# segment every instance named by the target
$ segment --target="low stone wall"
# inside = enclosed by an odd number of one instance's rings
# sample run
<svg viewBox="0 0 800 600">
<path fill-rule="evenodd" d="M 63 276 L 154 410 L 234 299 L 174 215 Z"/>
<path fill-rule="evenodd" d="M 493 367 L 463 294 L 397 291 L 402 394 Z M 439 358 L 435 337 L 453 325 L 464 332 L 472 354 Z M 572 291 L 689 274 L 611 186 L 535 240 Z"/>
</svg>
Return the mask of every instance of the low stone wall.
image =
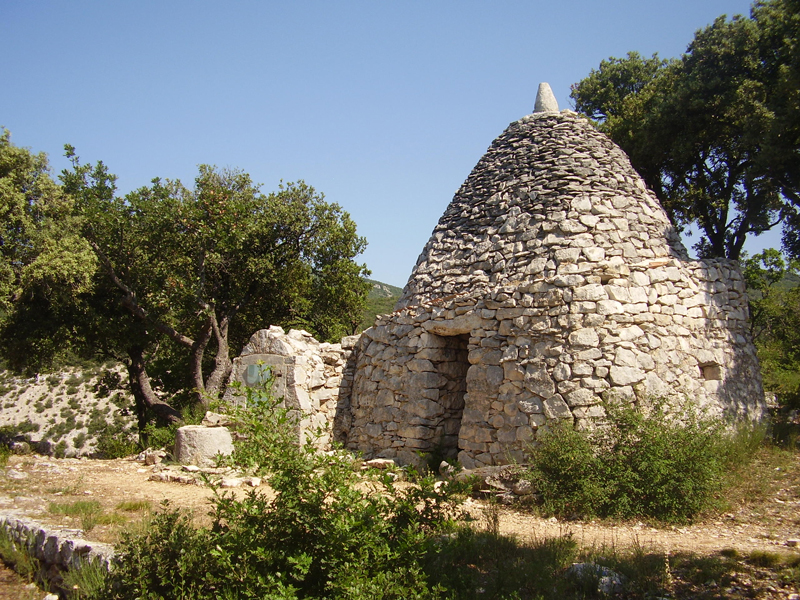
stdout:
<svg viewBox="0 0 800 600">
<path fill-rule="evenodd" d="M 97 561 L 108 569 L 114 554 L 113 546 L 104 543 L 89 541 L 82 538 L 83 531 L 78 529 L 70 529 L 48 528 L 31 519 L 13 514 L 0 514 L 0 526 L 20 549 L 44 563 L 46 574 L 51 581 L 60 577 L 61 571 L 79 568 L 88 562 Z"/>
</svg>

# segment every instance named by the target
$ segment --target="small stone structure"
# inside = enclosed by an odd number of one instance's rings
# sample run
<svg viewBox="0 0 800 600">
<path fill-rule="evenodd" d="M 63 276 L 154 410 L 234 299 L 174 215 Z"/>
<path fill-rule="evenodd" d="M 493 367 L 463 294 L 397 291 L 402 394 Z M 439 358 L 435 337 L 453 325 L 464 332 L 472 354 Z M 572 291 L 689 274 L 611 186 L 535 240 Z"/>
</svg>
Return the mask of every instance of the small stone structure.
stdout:
<svg viewBox="0 0 800 600">
<path fill-rule="evenodd" d="M 299 415 L 299 436 L 303 441 L 310 433 L 318 446 L 325 447 L 330 443 L 331 432 L 338 440 L 343 441 L 350 427 L 349 412 L 349 396 L 353 373 L 346 365 L 359 336 L 345 337 L 340 344 L 320 343 L 307 332 L 299 330 L 290 330 L 288 334 L 277 325 L 255 333 L 234 363 L 230 380 L 246 386 L 254 386 L 263 381 L 264 374 L 267 369 L 272 377 L 272 391 L 276 398 L 283 398 L 284 406 Z M 227 401 L 241 401 L 242 393 L 229 386 L 226 396 Z M 321 436 L 317 436 L 318 430 L 323 432 Z"/>
<path fill-rule="evenodd" d="M 496 139 L 451 201 L 419 258 L 393 314 L 382 316 L 358 338 L 348 338 L 340 345 L 319 344 L 306 333 L 269 328 L 254 335 L 234 369 L 240 382 L 258 361 L 274 366 L 288 404 L 305 414 L 303 427 L 331 423 L 336 438 L 367 456 L 411 462 L 418 452 L 437 450 L 471 468 L 523 459 L 523 449 L 555 420 L 568 419 L 578 428 L 590 428 L 605 417 L 603 402 L 641 403 L 656 397 L 670 399 L 676 407 L 689 400 L 712 412 L 735 419 L 761 419 L 766 407 L 755 350 L 749 336 L 746 287 L 737 263 L 729 260 L 690 260 L 659 202 L 632 167 L 625 153 L 586 119 L 558 108 L 549 86 L 541 84 L 534 113 L 514 122 Z"/>
<path fill-rule="evenodd" d="M 468 468 L 522 459 L 522 450 L 553 419 L 570 419 L 581 429 L 604 417 L 603 401 L 641 402 L 656 396 L 695 401 L 701 406 L 733 418 L 761 418 L 764 410 L 763 392 L 755 351 L 748 334 L 745 285 L 736 262 L 725 260 L 691 261 L 658 201 L 632 167 L 625 153 L 587 120 L 570 111 L 559 111 L 548 85 L 543 84 L 536 102 L 537 111 L 512 124 L 496 139 L 450 203 L 420 257 L 394 313 L 381 318 L 364 333 L 356 349 L 355 376 L 350 402 L 352 424 L 346 444 L 368 455 L 402 459 L 402 453 L 440 448 Z"/>
</svg>

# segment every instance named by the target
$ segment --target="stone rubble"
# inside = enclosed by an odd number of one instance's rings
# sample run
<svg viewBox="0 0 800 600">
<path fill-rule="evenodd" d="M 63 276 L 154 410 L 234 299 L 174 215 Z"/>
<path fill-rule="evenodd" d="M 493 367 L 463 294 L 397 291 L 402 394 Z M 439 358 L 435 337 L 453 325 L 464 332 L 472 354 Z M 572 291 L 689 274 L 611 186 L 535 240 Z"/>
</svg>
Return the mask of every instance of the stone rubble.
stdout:
<svg viewBox="0 0 800 600">
<path fill-rule="evenodd" d="M 353 374 L 350 358 L 359 336 L 344 337 L 339 344 L 320 343 L 307 332 L 300 330 L 290 330 L 287 334 L 281 327 L 272 326 L 253 334 L 239 357 L 234 360 L 230 382 L 252 387 L 262 382 L 262 371 L 269 369 L 272 379 L 272 393 L 278 398 L 283 398 L 283 406 L 295 412 L 299 422 L 298 437 L 303 440 L 310 439 L 321 448 L 329 447 L 332 437 L 339 441 L 344 441 L 350 428 L 349 413 L 349 397 Z M 229 385 L 225 399 L 231 402 L 240 402 L 244 400 L 243 392 Z"/>
</svg>

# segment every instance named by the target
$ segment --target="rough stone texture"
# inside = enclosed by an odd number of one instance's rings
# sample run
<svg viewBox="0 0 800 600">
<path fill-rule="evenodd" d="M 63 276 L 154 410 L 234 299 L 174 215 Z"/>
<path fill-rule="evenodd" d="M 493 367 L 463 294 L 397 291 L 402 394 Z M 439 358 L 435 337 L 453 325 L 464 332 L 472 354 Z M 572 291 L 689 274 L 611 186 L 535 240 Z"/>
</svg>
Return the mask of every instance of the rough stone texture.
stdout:
<svg viewBox="0 0 800 600">
<path fill-rule="evenodd" d="M 281 327 L 273 326 L 257 332 L 252 336 L 239 357 L 234 360 L 231 381 L 247 386 L 257 385 L 261 381 L 260 375 L 265 368 L 269 370 L 272 377 L 272 392 L 278 398 L 283 398 L 284 407 L 296 412 L 299 424 L 298 438 L 304 441 L 310 437 L 320 447 L 326 447 L 330 444 L 331 434 L 340 441 L 344 440 L 350 427 L 349 412 L 349 397 L 354 372 L 349 360 L 359 336 L 345 337 L 340 344 L 320 343 L 307 332 L 300 330 L 290 330 L 287 335 Z M 229 386 L 227 401 L 243 401 L 243 393 Z"/>
<path fill-rule="evenodd" d="M 68 529 L 53 529 L 47 528 L 30 519 L 10 514 L 0 514 L 0 528 L 4 529 L 13 543 L 24 549 L 31 555 L 48 565 L 54 565 L 62 569 L 71 569 L 78 568 L 84 563 L 97 560 L 107 568 L 114 554 L 113 547 L 108 544 L 81 539 L 82 530 Z"/>
<path fill-rule="evenodd" d="M 217 454 L 230 455 L 233 451 L 232 437 L 229 430 L 224 427 L 207 427 L 200 425 L 187 425 L 177 429 L 175 441 L 175 457 L 177 462 L 183 464 L 191 464 L 203 467 L 215 466 Z"/>
<path fill-rule="evenodd" d="M 346 447 L 377 457 L 405 461 L 417 451 L 442 450 L 470 468 L 522 459 L 522 450 L 554 419 L 570 419 L 577 428 L 590 428 L 605 417 L 602 401 L 642 402 L 654 397 L 670 398 L 677 406 L 688 399 L 713 412 L 736 418 L 760 419 L 764 412 L 764 397 L 755 351 L 748 334 L 745 285 L 737 263 L 726 260 L 690 261 L 665 213 L 619 147 L 575 113 L 537 112 L 511 124 L 487 151 L 449 205 L 420 256 L 394 314 L 382 316 L 361 336 L 349 361 L 356 368 L 352 388 L 339 392 L 340 411 L 348 417 Z"/>
<path fill-rule="evenodd" d="M 559 109 L 557 101 L 549 84 L 544 82 L 539 84 L 534 107 L 534 113 L 547 112 L 558 112 Z"/>
</svg>

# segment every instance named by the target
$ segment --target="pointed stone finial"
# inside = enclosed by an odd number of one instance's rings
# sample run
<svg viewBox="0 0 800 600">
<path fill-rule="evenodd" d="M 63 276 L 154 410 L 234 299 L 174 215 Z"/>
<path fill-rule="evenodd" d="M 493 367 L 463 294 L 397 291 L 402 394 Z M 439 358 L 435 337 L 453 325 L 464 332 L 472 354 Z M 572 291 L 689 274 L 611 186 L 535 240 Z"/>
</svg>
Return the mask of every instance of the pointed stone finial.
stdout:
<svg viewBox="0 0 800 600">
<path fill-rule="evenodd" d="M 557 101 L 548 83 L 543 82 L 539 84 L 536 100 L 535 99 L 534 113 L 549 112 L 558 112 L 559 109 Z"/>
</svg>

